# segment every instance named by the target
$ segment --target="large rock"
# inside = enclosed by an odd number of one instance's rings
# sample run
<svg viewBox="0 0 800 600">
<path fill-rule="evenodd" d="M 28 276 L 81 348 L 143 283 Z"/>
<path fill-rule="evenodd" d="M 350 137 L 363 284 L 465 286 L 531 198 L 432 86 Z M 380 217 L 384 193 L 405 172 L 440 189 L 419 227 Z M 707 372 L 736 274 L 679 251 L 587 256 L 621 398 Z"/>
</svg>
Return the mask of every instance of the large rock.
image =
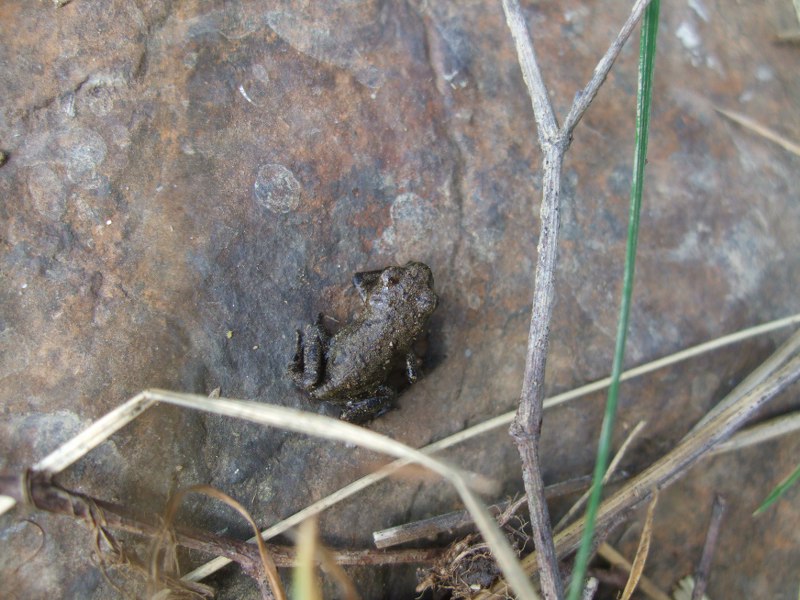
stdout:
<svg viewBox="0 0 800 600">
<path fill-rule="evenodd" d="M 441 302 L 431 324 L 426 378 L 400 398 L 398 409 L 370 426 L 416 447 L 514 407 L 521 383 L 539 222 L 540 164 L 532 113 L 499 2 L 316 2 L 300 8 L 289 2 L 148 2 L 75 0 L 58 9 L 52 3 L 5 0 L 0 7 L 0 149 L 9 154 L 0 170 L 2 302 L 0 327 L 3 469 L 22 470 L 137 391 L 155 386 L 203 394 L 219 386 L 223 394 L 330 413 L 294 389 L 283 373 L 293 350 L 293 331 L 321 311 L 345 323 L 358 303 L 349 282 L 352 272 L 417 259 L 432 265 Z M 776 31 L 793 26 L 789 2 L 726 6 L 696 0 L 663 6 L 648 170 L 628 358 L 634 364 L 796 310 L 800 251 L 798 158 L 715 114 L 714 104 L 745 113 L 796 139 L 799 57 L 794 48 L 771 43 Z M 376 456 L 331 443 L 176 409 L 156 407 L 63 475 L 63 482 L 129 506 L 155 520 L 171 490 L 207 482 L 242 500 L 266 526 L 374 468 Z M 551 391 L 561 390 L 604 376 L 610 369 L 624 251 L 633 140 L 636 42 L 622 56 L 577 132 L 564 170 L 563 224 L 548 374 Z M 788 597 L 796 592 L 797 516 L 785 501 L 757 523 L 746 516 L 797 460 L 800 441 L 787 439 L 703 465 L 661 501 L 648 570 L 665 589 L 696 565 L 713 492 L 727 492 L 733 512 L 719 547 L 709 590 L 712 597 Z M 705 357 L 622 388 L 619 435 L 642 418 L 650 422 L 633 467 L 642 467 L 670 448 L 707 409 L 771 351 L 781 334 Z M 19 510 L 3 518 L 3 582 L 27 598 L 115 596 L 90 558 L 90 534 L 64 517 L 28 516 L 44 528 L 44 545 L 30 560 L 40 535 Z M 524 4 L 546 79 L 561 116 L 629 12 L 629 1 Z M 372 530 L 457 507 L 456 494 L 441 482 L 386 482 L 326 513 L 321 524 L 325 539 L 333 546 L 369 547 Z M 587 473 L 592 466 L 602 393 L 546 415 L 543 450 L 548 482 Z M 516 453 L 503 430 L 451 453 L 451 459 L 499 479 L 508 493 L 521 489 Z M 353 569 L 365 597 L 411 597 L 414 569 Z M 192 499 L 183 521 L 230 534 L 249 535 L 239 518 L 207 501 Z M 218 583 L 237 598 L 256 591 L 254 586 L 221 578 Z M 629 552 L 634 534 L 620 541 Z"/>
</svg>

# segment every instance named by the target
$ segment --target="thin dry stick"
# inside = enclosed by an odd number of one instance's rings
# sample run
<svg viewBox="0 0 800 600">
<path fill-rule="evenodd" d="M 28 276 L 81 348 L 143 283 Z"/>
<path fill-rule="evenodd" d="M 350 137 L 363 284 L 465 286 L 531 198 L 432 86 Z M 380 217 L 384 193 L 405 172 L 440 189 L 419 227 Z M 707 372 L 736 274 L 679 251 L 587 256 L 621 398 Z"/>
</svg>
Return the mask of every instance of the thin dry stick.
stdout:
<svg viewBox="0 0 800 600">
<path fill-rule="evenodd" d="M 511 430 L 522 460 L 524 485 L 527 493 L 534 543 L 542 558 L 539 562 L 540 577 L 543 595 L 548 600 L 557 600 L 563 597 L 563 586 L 554 549 L 550 519 L 544 495 L 544 484 L 541 472 L 538 443 L 541 431 L 544 393 L 544 376 L 554 293 L 554 279 L 559 221 L 560 176 L 565 144 L 558 140 L 558 127 L 536 59 L 534 49 L 524 17 L 516 0 L 502 0 L 508 26 L 515 42 L 523 77 L 528 88 L 537 125 L 539 143 L 543 153 L 543 197 L 540 210 L 541 227 L 537 251 L 537 263 L 525 368 L 519 409 Z"/>
<path fill-rule="evenodd" d="M 102 522 L 102 528 L 125 531 L 151 538 L 160 535 L 160 529 L 127 516 L 125 509 L 110 503 L 62 488 L 45 477 L 26 478 L 13 475 L 1 475 L 0 480 L 0 492 L 13 498 L 19 502 L 27 502 L 35 508 L 52 513 L 66 515 L 86 522 L 93 528 Z M 189 533 L 180 531 L 176 535 L 177 542 L 183 546 L 209 554 L 220 554 L 241 565 L 248 574 L 257 573 L 259 558 L 255 546 L 233 539 L 196 532 Z"/>
<path fill-rule="evenodd" d="M 535 49 L 523 14 L 517 0 L 503 0 L 503 8 L 508 26 L 514 41 L 525 84 L 528 89 L 537 126 L 540 146 L 544 151 L 544 147 L 555 142 L 558 135 L 559 129 L 546 86 L 537 63 Z"/>
<path fill-rule="evenodd" d="M 716 495 L 713 504 L 712 511 L 700 562 L 694 576 L 695 583 L 691 598 L 691 600 L 701 600 L 708 582 L 711 566 L 719 535 L 722 519 L 724 515 L 726 504 L 724 498 L 720 495 Z"/>
<path fill-rule="evenodd" d="M 322 590 L 316 567 L 315 557 L 317 553 L 316 549 L 319 542 L 318 535 L 318 521 L 315 516 L 301 524 L 296 535 L 296 545 L 298 549 L 298 564 L 293 573 L 293 579 L 295 594 L 304 600 L 322 600 Z"/>
<path fill-rule="evenodd" d="M 621 600 L 629 600 L 636 589 L 642 576 L 644 568 L 649 551 L 652 534 L 655 508 L 657 504 L 658 496 L 658 492 L 654 490 L 651 501 L 648 507 L 644 526 L 642 532 L 639 545 L 631 568 L 629 577 L 624 589 Z"/>
<path fill-rule="evenodd" d="M 551 524 L 545 497 L 539 453 L 539 441 L 542 423 L 544 390 L 544 374 L 554 293 L 553 294 L 559 220 L 557 203 L 559 194 L 561 165 L 563 158 L 562 150 L 551 147 L 545 153 L 544 164 L 549 167 L 544 174 L 544 194 L 550 201 L 543 200 L 541 211 L 542 226 L 538 246 L 537 268 L 525 369 L 519 410 L 510 431 L 517 445 L 523 468 L 523 480 L 528 499 L 534 543 L 543 558 L 540 564 L 540 580 L 544 597 L 548 600 L 557 600 L 563 597 L 563 588 L 553 544 Z"/>
<path fill-rule="evenodd" d="M 611 479 L 632 442 L 645 426 L 646 421 L 640 421 L 629 434 L 624 441 L 610 463 L 603 478 L 603 487 L 605 487 Z M 584 505 L 590 496 L 591 490 L 587 490 L 573 505 L 557 524 L 554 529 L 557 531 L 561 530 Z"/>
<path fill-rule="evenodd" d="M 630 572 L 632 568 L 632 564 L 627 559 L 611 546 L 606 543 L 602 543 L 598 548 L 598 554 L 614 566 L 626 572 Z M 652 600 L 672 600 L 668 595 L 661 590 L 646 576 L 642 575 L 639 581 L 639 590 L 645 595 Z"/>
<path fill-rule="evenodd" d="M 563 134 L 570 138 L 575 127 L 590 105 L 606 78 L 624 45 L 649 4 L 651 0 L 638 0 L 632 8 L 631 13 L 614 41 L 596 67 L 589 83 L 577 95 L 563 125 Z"/>
<path fill-rule="evenodd" d="M 509 29 L 513 38 L 524 80 L 530 96 L 537 128 L 539 144 L 543 154 L 543 188 L 540 216 L 541 225 L 537 251 L 537 262 L 525 368 L 518 412 L 510 432 L 516 443 L 522 460 L 523 478 L 528 500 L 535 545 L 541 556 L 539 567 L 543 596 L 549 600 L 563 597 L 563 587 L 554 550 L 549 514 L 545 500 L 538 448 L 543 415 L 544 379 L 554 295 L 554 285 L 559 225 L 560 183 L 563 160 L 573 129 L 588 107 L 650 0 L 638 0 L 627 22 L 598 65 L 592 78 L 584 90 L 577 95 L 563 128 L 559 129 L 537 61 L 533 41 L 517 0 L 503 0 L 503 7 Z"/>
<path fill-rule="evenodd" d="M 455 511 L 425 519 L 416 521 L 373 532 L 373 539 L 377 548 L 385 548 L 433 536 L 473 524 L 472 519 L 468 511 Z M 548 500 L 562 496 L 586 490 L 591 484 L 591 476 L 589 475 L 546 486 L 545 495 Z M 512 503 L 504 502 L 490 508 L 490 510 L 514 513 L 528 500 L 524 496 Z M 615 475 L 612 479 L 618 481 L 628 476 L 624 473 Z"/>
<path fill-rule="evenodd" d="M 789 386 L 800 380 L 800 357 L 796 357 L 771 377 L 757 386 L 719 414 L 694 434 L 683 439 L 677 447 L 628 483 L 599 507 L 596 521 L 597 531 L 601 532 L 616 524 L 631 510 L 649 498 L 653 489 L 662 490 L 682 476 L 717 444 L 727 438 L 761 407 Z M 586 519 L 582 518 L 557 535 L 554 542 L 559 557 L 564 557 L 578 549 Z M 523 565 L 529 573 L 536 569 L 537 553 L 533 553 L 522 560 Z M 493 587 L 491 591 L 476 597 L 486 598 L 495 593 L 502 593 L 505 586 L 501 583 Z"/>
<path fill-rule="evenodd" d="M 89 512 L 91 508 L 97 516 L 101 511 L 104 528 L 123 531 L 149 538 L 159 536 L 161 528 L 142 522 L 127 515 L 126 509 L 105 501 L 65 489 L 44 478 L 37 478 L 28 482 L 16 475 L 0 475 L 0 493 L 13 497 L 18 502 L 28 501 L 35 509 L 92 522 L 99 520 Z M 255 545 L 239 540 L 204 532 L 190 531 L 178 528 L 175 533 L 175 542 L 186 548 L 210 555 L 224 556 L 240 565 L 248 575 L 258 575 L 261 569 L 259 551 Z M 398 564 L 429 563 L 441 556 L 441 550 L 436 548 L 387 551 L 370 549 L 364 550 L 328 550 L 336 563 L 346 565 L 389 565 Z M 294 548 L 282 545 L 266 544 L 266 550 L 273 558 L 276 566 L 281 568 L 296 566 L 296 556 Z"/>
</svg>

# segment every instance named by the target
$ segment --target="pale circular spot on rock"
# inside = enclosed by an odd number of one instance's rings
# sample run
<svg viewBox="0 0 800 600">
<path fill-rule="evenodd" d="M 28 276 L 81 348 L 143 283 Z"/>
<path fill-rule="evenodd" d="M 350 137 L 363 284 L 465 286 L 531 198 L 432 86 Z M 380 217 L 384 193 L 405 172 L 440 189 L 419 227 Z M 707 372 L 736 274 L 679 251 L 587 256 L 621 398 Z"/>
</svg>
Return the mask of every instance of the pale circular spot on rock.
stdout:
<svg viewBox="0 0 800 600">
<path fill-rule="evenodd" d="M 280 213 L 287 213 L 293 211 L 299 206 L 301 197 L 301 186 L 291 171 L 282 165 L 278 164 L 264 164 L 258 168 L 254 185 L 254 195 L 259 206 L 270 211 Z"/>
</svg>

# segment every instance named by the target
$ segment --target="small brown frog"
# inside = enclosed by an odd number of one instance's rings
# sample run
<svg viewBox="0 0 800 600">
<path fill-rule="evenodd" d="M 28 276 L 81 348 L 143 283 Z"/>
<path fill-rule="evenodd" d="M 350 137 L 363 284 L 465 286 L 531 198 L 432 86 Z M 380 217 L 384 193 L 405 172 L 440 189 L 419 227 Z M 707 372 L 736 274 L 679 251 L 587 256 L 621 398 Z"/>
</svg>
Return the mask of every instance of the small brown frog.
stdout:
<svg viewBox="0 0 800 600">
<path fill-rule="evenodd" d="M 353 283 L 364 304 L 362 311 L 347 325 L 332 336 L 323 327 L 321 313 L 315 323 L 297 331 L 295 354 L 287 370 L 296 385 L 307 392 L 315 399 L 343 405 L 341 419 L 353 422 L 366 422 L 389 411 L 398 392 L 386 382 L 391 373 L 403 367 L 409 383 L 414 383 L 420 376 L 419 361 L 411 347 L 424 331 L 430 316 L 439 301 L 433 289 L 433 276 L 430 268 L 421 262 L 410 262 L 403 266 L 391 266 L 381 270 L 355 273 Z"/>
</svg>

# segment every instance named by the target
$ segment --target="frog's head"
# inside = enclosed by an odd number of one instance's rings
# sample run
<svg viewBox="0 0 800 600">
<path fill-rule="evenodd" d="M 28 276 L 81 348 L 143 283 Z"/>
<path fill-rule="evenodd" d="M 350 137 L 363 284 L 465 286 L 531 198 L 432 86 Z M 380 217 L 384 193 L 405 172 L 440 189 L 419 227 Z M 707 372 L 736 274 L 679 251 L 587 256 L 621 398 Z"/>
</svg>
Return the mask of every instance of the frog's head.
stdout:
<svg viewBox="0 0 800 600">
<path fill-rule="evenodd" d="M 406 313 L 413 312 L 418 320 L 426 320 L 435 309 L 438 303 L 438 298 L 433 289 L 434 282 L 431 269 L 426 264 L 411 261 L 404 266 L 391 266 L 380 272 L 379 279 L 369 298 L 369 303 L 374 309 L 400 311 Z"/>
</svg>

